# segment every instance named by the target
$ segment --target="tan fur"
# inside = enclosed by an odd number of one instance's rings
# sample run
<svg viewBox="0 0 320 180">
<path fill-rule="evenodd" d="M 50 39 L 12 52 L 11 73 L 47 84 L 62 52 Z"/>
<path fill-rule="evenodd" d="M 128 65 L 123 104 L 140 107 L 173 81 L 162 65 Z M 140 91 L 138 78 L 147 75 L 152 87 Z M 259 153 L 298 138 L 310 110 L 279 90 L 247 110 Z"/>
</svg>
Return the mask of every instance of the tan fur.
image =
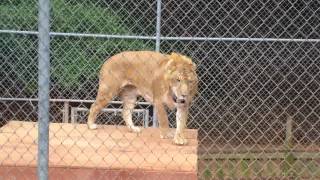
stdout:
<svg viewBox="0 0 320 180">
<path fill-rule="evenodd" d="M 113 56 L 105 62 L 100 71 L 98 94 L 96 100 L 92 105 L 90 109 L 90 113 L 88 119 L 88 125 L 90 129 L 96 129 L 95 118 L 100 111 L 113 97 L 119 93 L 124 104 L 123 109 L 123 117 L 128 128 L 134 132 L 140 132 L 140 128 L 136 127 L 132 122 L 132 111 L 134 108 L 137 96 L 142 96 L 156 107 L 157 111 L 157 116 L 159 123 L 162 138 L 170 137 L 170 132 L 168 132 L 169 124 L 167 114 L 165 109 L 165 105 L 171 109 L 177 108 L 177 128 L 174 135 L 174 144 L 186 144 L 187 142 L 183 134 L 186 123 L 190 104 L 197 91 L 198 83 L 198 79 L 195 71 L 196 67 L 190 58 L 177 53 L 173 53 L 169 55 L 159 53 L 151 51 L 126 51 Z"/>
</svg>

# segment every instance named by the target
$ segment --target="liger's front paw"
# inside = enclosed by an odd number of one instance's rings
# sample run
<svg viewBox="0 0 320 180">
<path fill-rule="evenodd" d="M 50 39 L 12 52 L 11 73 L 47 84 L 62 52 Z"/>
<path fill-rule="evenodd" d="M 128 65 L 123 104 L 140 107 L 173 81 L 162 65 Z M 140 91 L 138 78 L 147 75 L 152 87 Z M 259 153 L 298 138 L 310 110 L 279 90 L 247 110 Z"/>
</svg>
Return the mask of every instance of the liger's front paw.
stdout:
<svg viewBox="0 0 320 180">
<path fill-rule="evenodd" d="M 164 130 L 160 130 L 160 138 L 163 139 L 169 139 L 170 137 L 170 139 L 174 137 L 174 132 L 169 130 L 170 129 L 166 129 Z"/>
<path fill-rule="evenodd" d="M 132 132 L 136 133 L 140 133 L 142 131 L 141 128 L 134 126 L 129 126 L 129 130 Z"/>
<path fill-rule="evenodd" d="M 179 145 L 183 145 L 187 144 L 187 139 L 184 138 L 179 135 L 175 135 L 174 139 L 173 140 L 174 144 Z"/>
<path fill-rule="evenodd" d="M 90 124 L 88 122 L 87 126 L 88 124 L 88 128 L 92 130 L 97 129 L 97 124 L 94 123 Z"/>
</svg>

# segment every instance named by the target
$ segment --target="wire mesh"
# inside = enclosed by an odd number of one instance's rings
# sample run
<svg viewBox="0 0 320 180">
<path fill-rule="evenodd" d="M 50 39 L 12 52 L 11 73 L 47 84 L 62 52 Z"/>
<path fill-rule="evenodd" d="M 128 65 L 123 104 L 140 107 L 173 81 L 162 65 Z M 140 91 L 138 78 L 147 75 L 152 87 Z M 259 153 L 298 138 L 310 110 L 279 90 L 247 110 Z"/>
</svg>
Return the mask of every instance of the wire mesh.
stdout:
<svg viewBox="0 0 320 180">
<path fill-rule="evenodd" d="M 173 166 L 182 168 L 184 163 L 190 163 L 188 158 L 167 160 L 171 155 L 169 150 L 162 156 L 157 156 L 156 150 L 165 149 L 162 143 L 156 142 L 147 147 L 140 147 L 133 142 L 148 143 L 139 135 L 122 132 L 124 123 L 121 117 L 107 113 L 100 113 L 98 122 L 101 128 L 98 132 L 107 131 L 110 126 L 117 128 L 110 134 L 102 133 L 102 137 L 93 137 L 93 132 L 85 127 L 86 113 L 79 114 L 79 123 L 73 124 L 70 119 L 72 107 L 89 109 L 96 96 L 99 82 L 98 75 L 104 61 L 113 55 L 126 50 L 156 50 L 157 44 L 161 53 L 179 52 L 192 58 L 196 65 L 199 78 L 199 90 L 190 110 L 187 128 L 198 129 L 197 172 L 198 179 L 271 178 L 293 178 L 316 179 L 320 177 L 320 155 L 319 151 L 320 123 L 320 3 L 315 0 L 292 1 L 232 0 L 162 1 L 157 6 L 157 1 L 151 0 L 135 1 L 117 0 L 51 0 L 50 39 L 50 105 L 49 118 L 54 127 L 50 132 L 50 138 L 56 144 L 65 146 L 63 151 L 50 151 L 55 157 L 51 161 L 59 164 L 68 161 L 80 167 L 89 165 L 93 167 L 110 163 L 113 168 L 129 166 L 137 166 L 149 160 L 140 160 L 148 150 L 153 158 L 151 167 L 159 164 L 168 168 Z M 16 126 L 10 131 L 12 136 L 6 135 L 7 125 L 14 120 L 31 123 L 37 121 L 38 79 L 37 21 L 38 6 L 36 1 L 30 0 L 21 1 L 6 0 L 0 3 L 0 131 L 1 147 L 8 147 L 19 135 L 24 136 L 20 143 L 27 143 L 26 139 L 34 143 L 21 150 L 16 147 L 7 150 L 7 154 L 16 154 L 16 158 L 2 157 L 0 174 L 12 174 L 12 170 L 4 167 L 9 159 L 16 165 L 23 160 L 27 160 L 29 165 L 33 165 L 37 158 L 32 156 L 35 146 L 33 131 L 27 132 L 36 124 Z M 126 174 L 130 179 L 151 177 L 139 167 Z M 135 108 L 149 111 L 148 126 L 152 126 L 153 108 L 151 104 L 138 103 Z M 133 153 L 111 154 L 119 147 L 139 147 L 140 151 Z M 122 109 L 120 97 L 115 97 L 105 108 Z M 103 179 L 122 176 L 116 173 L 99 171 L 97 177 Z M 175 111 L 169 111 L 170 127 L 176 128 Z M 135 115 L 134 120 L 135 124 L 142 126 L 144 115 Z M 132 143 L 118 142 L 108 147 L 108 143 L 118 138 L 132 141 Z M 17 177 L 28 179 L 25 169 L 19 169 Z M 62 178 L 71 168 L 67 168 L 56 172 Z M 89 157 L 79 155 L 88 151 L 96 155 Z M 157 34 L 157 12 L 162 14 L 158 18 L 160 34 Z M 72 173 L 70 177 L 76 179 L 80 172 Z M 153 178 L 160 179 L 167 176 L 159 175 Z M 83 177 L 92 178 L 91 174 L 87 173 Z M 87 136 L 91 137 L 89 142 L 84 142 Z M 54 149 L 55 144 L 50 144 L 50 148 Z M 138 102 L 146 102 L 141 98 Z M 159 139 L 158 135 L 151 138 Z M 66 139 L 59 139 L 60 135 Z"/>
</svg>

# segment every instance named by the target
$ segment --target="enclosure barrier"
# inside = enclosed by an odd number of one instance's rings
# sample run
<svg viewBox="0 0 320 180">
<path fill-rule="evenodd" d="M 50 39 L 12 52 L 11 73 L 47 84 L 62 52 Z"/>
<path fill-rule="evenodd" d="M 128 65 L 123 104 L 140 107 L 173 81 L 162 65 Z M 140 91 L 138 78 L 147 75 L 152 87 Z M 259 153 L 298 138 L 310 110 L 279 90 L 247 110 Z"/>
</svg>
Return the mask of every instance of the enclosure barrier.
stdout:
<svg viewBox="0 0 320 180">
<path fill-rule="evenodd" d="M 40 0 L 26 0 L 22 1 L 4 0 L 0 6 L 0 179 L 61 179 L 67 176 L 71 179 L 110 179 L 114 178 L 143 179 L 186 179 L 261 179 L 265 178 L 286 179 L 320 179 L 320 173 L 320 58 L 320 2 L 315 0 L 291 1 L 287 0 L 281 1 L 244 0 L 236 1 L 216 0 L 212 1 L 198 0 L 169 1 L 153 0 L 134 1 L 78 0 L 58 0 L 52 1 Z M 196 65 L 199 78 L 199 91 L 190 109 L 187 133 L 190 145 L 176 146 L 168 139 L 161 140 L 158 135 L 156 109 L 149 103 L 140 98 L 133 113 L 133 123 L 144 128 L 141 134 L 128 133 L 121 118 L 123 103 L 117 96 L 106 106 L 97 119 L 99 129 L 93 131 L 86 128 L 85 122 L 90 107 L 97 95 L 99 71 L 104 61 L 113 55 L 128 50 L 151 50 L 164 53 L 179 52 L 192 58 Z M 170 128 L 176 128 L 175 111 L 169 111 Z M 140 76 L 138 70 L 135 75 Z"/>
</svg>

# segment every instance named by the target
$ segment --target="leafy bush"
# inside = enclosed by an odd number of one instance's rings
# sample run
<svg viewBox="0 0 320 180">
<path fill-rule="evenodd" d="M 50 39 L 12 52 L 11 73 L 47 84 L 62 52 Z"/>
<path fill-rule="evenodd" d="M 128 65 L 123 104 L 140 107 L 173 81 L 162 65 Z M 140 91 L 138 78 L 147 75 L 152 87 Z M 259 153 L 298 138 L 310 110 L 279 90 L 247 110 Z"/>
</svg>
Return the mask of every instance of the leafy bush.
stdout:
<svg viewBox="0 0 320 180">
<path fill-rule="evenodd" d="M 51 68 L 52 86 L 56 94 L 60 97 L 74 95 L 75 91 L 80 88 L 90 87 L 90 83 L 97 81 L 97 76 L 99 68 L 106 58 L 113 54 L 126 50 L 130 50 L 153 49 L 153 42 L 142 40 L 110 39 L 95 38 L 89 37 L 77 37 L 53 36 L 51 39 Z M 121 17 L 112 10 L 107 8 L 98 7 L 93 4 L 79 4 L 75 3 L 71 4 L 65 0 L 56 0 L 52 1 L 51 22 L 51 31 L 56 32 L 93 33 L 107 34 L 128 35 L 132 34 L 126 24 L 122 24 Z M 0 34 L 0 47 L 1 53 L 0 60 L 7 68 L 0 71 L 13 72 L 13 76 L 7 77 L 24 85 L 23 92 L 28 95 L 32 95 L 36 93 L 37 71 L 37 36 L 29 35 Z M 3 19 L 0 22 L 0 29 L 25 30 L 37 31 L 37 4 L 34 0 L 14 1 L 14 2 L 6 0 L 0 4 L 0 17 Z"/>
</svg>

